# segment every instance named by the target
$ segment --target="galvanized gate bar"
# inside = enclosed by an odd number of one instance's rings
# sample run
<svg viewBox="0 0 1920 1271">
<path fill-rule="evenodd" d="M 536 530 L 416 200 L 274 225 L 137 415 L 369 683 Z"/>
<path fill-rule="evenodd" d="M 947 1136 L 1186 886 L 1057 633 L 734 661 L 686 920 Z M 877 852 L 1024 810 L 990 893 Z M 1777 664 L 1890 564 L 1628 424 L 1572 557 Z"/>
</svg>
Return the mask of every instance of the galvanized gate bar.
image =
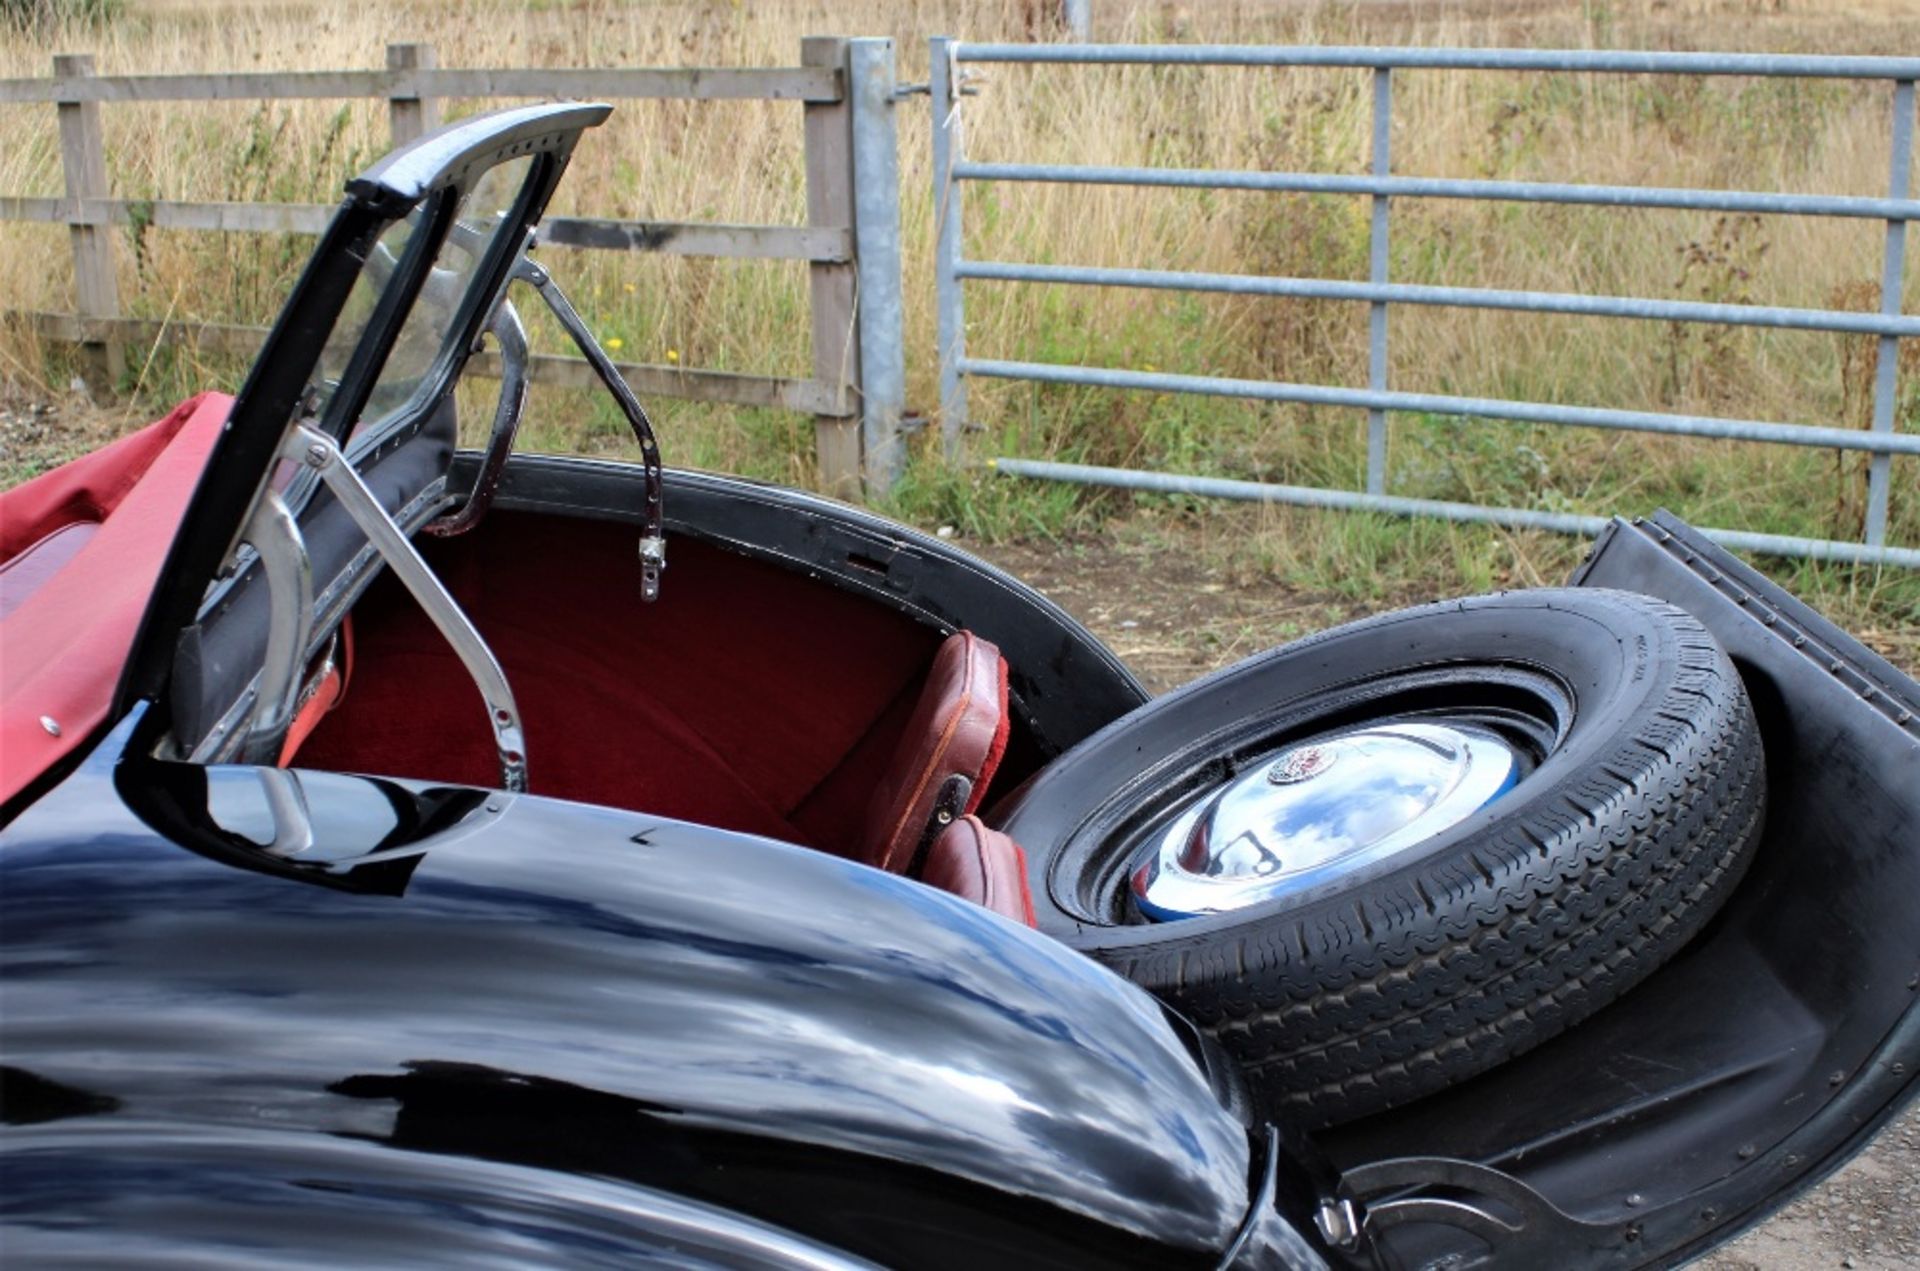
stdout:
<svg viewBox="0 0 1920 1271">
<path fill-rule="evenodd" d="M 1404 516 L 1428 516 L 1452 521 L 1594 536 L 1610 522 L 1606 517 L 1506 508 L 1249 481 L 1001 457 L 992 463 L 999 471 L 1012 475 L 1083 484 L 1330 509 L 1367 511 Z M 1700 532 L 1726 546 L 1763 554 L 1805 558 L 1853 564 L 1889 564 L 1920 569 L 1920 549 L 1880 547 L 1791 536 L 1705 528 Z"/>
<path fill-rule="evenodd" d="M 1362 283 L 1323 279 L 977 261 L 961 261 L 953 267 L 956 278 L 1035 282 L 1354 301 L 1379 305 L 1386 302 L 1448 307 L 1479 308 L 1889 336 L 1920 336 L 1920 316 L 1871 313 L 1556 293 L 1384 283 Z"/>
<path fill-rule="evenodd" d="M 1915 80 L 1910 76 L 1895 84 L 1889 187 L 1890 198 L 1905 199 L 1910 188 L 1915 102 Z M 1877 347 L 1872 427 L 1876 434 L 1891 435 L 1897 394 L 1898 341 L 1891 333 L 1883 333 Z M 1901 313 L 1906 227 L 1905 220 L 1888 219 L 1885 235 L 1879 311 L 1885 316 Z M 1890 460 L 1879 454 L 1870 463 L 1864 539 L 1870 546 L 1884 543 L 1889 508 Z"/>
<path fill-rule="evenodd" d="M 1750 550 L 1840 561 L 1920 566 L 1920 549 L 1886 546 L 1893 456 L 1920 456 L 1920 433 L 1896 432 L 1899 340 L 1920 337 L 1920 317 L 1902 311 L 1906 223 L 1920 218 L 1920 201 L 1911 197 L 1914 97 L 1920 58 L 1645 52 L 1430 48 L 967 44 L 945 38 L 934 41 L 936 268 L 942 411 L 949 447 L 967 426 L 966 375 L 1099 387 L 1307 403 L 1368 411 L 1366 492 L 1302 491 L 1245 482 L 1002 459 L 999 470 L 1024 476 L 1340 507 L 1364 507 L 1590 533 L 1601 519 L 1386 497 L 1388 414 L 1403 411 L 1827 448 L 1870 455 L 1864 544 L 1714 530 L 1718 541 Z M 1890 80 L 1894 88 L 1889 197 L 1413 177 L 1391 175 L 1392 71 L 1400 68 Z M 1829 332 L 1878 337 L 1871 427 L 1863 430 L 1389 390 L 1388 317 L 1393 303 Z M 1886 235 L 1879 313 L 1394 283 L 1388 278 L 1391 199 L 1432 198 L 1882 220 Z M 973 62 L 1352 68 L 1372 71 L 1371 171 L 1366 175 L 967 161 L 959 128 L 960 64 Z M 1368 281 L 963 260 L 961 194 L 967 181 L 1037 182 L 1361 196 L 1371 198 Z M 1368 388 L 1363 389 L 974 358 L 965 349 L 963 283 L 969 279 L 1325 299 L 1369 304 Z"/>
<path fill-rule="evenodd" d="M 960 43 L 957 56 L 962 61 L 1008 63 L 1115 64 L 1266 67 L 1283 66 L 1371 69 L 1431 69 L 1596 72 L 1858 79 L 1920 79 L 1920 57 L 1845 56 L 1594 50 L 1487 49 L 1434 47 L 1103 44 L 1058 45 L 1043 44 Z"/>
<path fill-rule="evenodd" d="M 961 201 L 956 159 L 962 148 L 958 69 L 953 56 L 957 41 L 937 36 L 930 41 L 930 97 L 932 121 L 933 212 L 935 219 L 935 280 L 939 392 L 943 445 L 947 458 L 957 458 L 967 415 L 966 385 L 958 366 L 965 355 L 964 317 L 961 292 L 955 270 L 961 258 Z"/>
<path fill-rule="evenodd" d="M 1883 434 L 1829 427 L 1411 392 L 1378 390 L 1155 372 L 1141 372 L 1058 364 L 967 358 L 958 364 L 965 373 L 995 378 L 1128 390 L 1216 396 L 1241 399 L 1490 418 L 1544 424 L 1587 427 L 1905 455 L 1920 455 L 1920 434 Z"/>
<path fill-rule="evenodd" d="M 1914 199 L 1439 178 L 1347 175 L 1297 172 L 966 162 L 952 165 L 954 179 L 968 180 L 1215 189 L 1336 195 L 1441 198 L 1574 205 L 1911 220 L 1920 219 L 1920 200 Z"/>
<path fill-rule="evenodd" d="M 1390 176 L 1390 150 L 1392 89 L 1390 69 L 1376 68 L 1372 75 L 1371 172 L 1377 179 Z M 1389 281 L 1389 197 L 1376 193 L 1371 200 L 1369 231 L 1369 282 L 1376 287 L 1385 287 Z M 1369 305 L 1369 388 L 1381 393 L 1388 388 L 1388 297 L 1382 294 Z M 1385 494 L 1387 470 L 1388 419 L 1385 410 L 1373 407 L 1368 413 L 1368 447 L 1365 483 L 1369 493 Z"/>
</svg>

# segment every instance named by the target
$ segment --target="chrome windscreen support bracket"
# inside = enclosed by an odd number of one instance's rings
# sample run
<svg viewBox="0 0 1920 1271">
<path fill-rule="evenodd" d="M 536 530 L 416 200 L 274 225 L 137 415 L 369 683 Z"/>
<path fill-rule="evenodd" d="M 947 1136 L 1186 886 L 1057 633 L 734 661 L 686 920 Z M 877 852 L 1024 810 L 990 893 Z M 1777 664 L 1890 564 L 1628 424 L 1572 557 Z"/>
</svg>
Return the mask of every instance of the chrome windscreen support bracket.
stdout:
<svg viewBox="0 0 1920 1271">
<path fill-rule="evenodd" d="M 499 347 L 501 366 L 501 389 L 486 450 L 472 490 L 465 502 L 452 512 L 423 526 L 421 532 L 438 537 L 453 537 L 470 531 L 482 520 L 489 509 L 511 453 L 528 396 L 529 347 L 525 330 L 512 304 L 502 299 L 488 327 Z"/>
<path fill-rule="evenodd" d="M 546 270 L 523 253 L 512 277 L 533 286 L 618 404 L 630 426 L 641 449 L 645 476 L 644 502 L 639 550 L 642 601 L 651 602 L 658 598 L 665 561 L 665 540 L 663 526 L 662 463 L 653 425 L 630 386 Z"/>
<path fill-rule="evenodd" d="M 498 753 L 502 788 L 515 793 L 527 790 L 527 763 L 521 717 L 502 669 L 477 630 L 329 436 L 303 424 L 291 433 L 288 457 L 312 469 L 418 603 L 461 660 L 483 697 Z"/>
<path fill-rule="evenodd" d="M 273 825 L 273 839 L 264 849 L 271 854 L 284 857 L 297 857 L 314 846 L 315 836 L 312 818 L 303 788 L 297 774 L 275 767 L 261 767 L 258 773 Z"/>
<path fill-rule="evenodd" d="M 311 564 L 298 523 L 277 491 L 269 489 L 256 507 L 240 537 L 255 549 L 266 579 L 269 598 L 269 621 L 267 641 L 250 724 L 238 751 L 243 762 L 276 765 L 296 709 L 307 645 L 314 624 L 314 592 Z"/>
</svg>

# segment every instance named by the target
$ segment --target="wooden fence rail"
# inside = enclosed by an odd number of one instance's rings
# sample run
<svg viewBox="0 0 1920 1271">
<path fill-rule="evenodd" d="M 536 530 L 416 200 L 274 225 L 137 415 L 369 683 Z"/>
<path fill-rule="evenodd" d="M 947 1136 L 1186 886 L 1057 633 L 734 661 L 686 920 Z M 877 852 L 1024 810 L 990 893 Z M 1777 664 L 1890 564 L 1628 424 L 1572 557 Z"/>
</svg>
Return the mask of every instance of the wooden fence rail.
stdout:
<svg viewBox="0 0 1920 1271">
<path fill-rule="evenodd" d="M 214 74 L 97 76 L 80 70 L 56 70 L 54 76 L 0 79 L 0 103 L 120 102 L 387 98 L 413 100 L 444 98 L 541 97 L 712 100 L 786 100 L 834 104 L 844 99 L 842 71 L 838 67 L 759 68 L 623 68 L 607 69 L 519 68 L 442 69 L 424 64 L 419 68 L 395 67 L 382 71 L 255 72 Z M 392 45 L 391 49 L 429 49 L 430 45 Z"/>
<path fill-rule="evenodd" d="M 51 78 L 0 79 L 0 103 L 54 104 L 59 117 L 65 197 L 0 195 L 0 220 L 69 225 L 76 280 L 74 314 L 12 311 L 48 339 L 80 345 L 84 378 L 105 394 L 124 377 L 126 347 L 181 342 L 243 353 L 255 352 L 267 329 L 250 325 L 125 317 L 117 290 L 113 229 L 135 225 L 171 230 L 318 234 L 333 214 L 333 205 L 123 199 L 111 197 L 100 116 L 101 103 L 342 98 L 386 99 L 394 145 L 410 141 L 438 124 L 442 99 L 506 97 L 795 101 L 803 109 L 808 222 L 797 226 L 557 217 L 542 223 L 540 240 L 551 247 L 742 259 L 805 261 L 808 265 L 813 365 L 807 377 L 771 377 L 666 365 L 621 364 L 637 391 L 657 396 L 796 410 L 815 415 L 818 468 L 823 489 L 849 498 L 890 484 L 891 467 L 875 463 L 875 436 L 897 451 L 898 385 L 868 386 L 860 358 L 862 313 L 856 297 L 862 248 L 898 281 L 898 207 L 893 204 L 891 224 L 856 224 L 854 191 L 864 169 L 891 171 L 891 115 L 879 129 L 860 115 L 863 101 L 891 100 L 891 42 L 818 37 L 803 40 L 801 66 L 784 68 L 442 69 L 430 44 L 389 44 L 386 70 L 182 75 L 97 76 L 90 55 L 56 56 Z M 886 94 L 851 93 L 854 44 L 885 44 Z M 538 357 L 531 368 L 534 380 L 579 387 L 592 379 L 586 363 L 578 358 Z M 484 356 L 473 363 L 476 374 L 498 374 L 497 361 Z M 867 336 L 898 340 L 898 331 Z"/>
</svg>

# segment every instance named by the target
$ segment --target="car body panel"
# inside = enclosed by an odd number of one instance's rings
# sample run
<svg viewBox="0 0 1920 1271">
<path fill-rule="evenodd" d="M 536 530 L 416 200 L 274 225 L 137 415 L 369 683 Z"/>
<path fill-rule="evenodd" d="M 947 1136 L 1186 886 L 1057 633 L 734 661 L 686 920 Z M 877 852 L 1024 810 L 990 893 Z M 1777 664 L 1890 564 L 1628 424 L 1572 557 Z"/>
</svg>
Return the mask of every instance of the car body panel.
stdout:
<svg viewBox="0 0 1920 1271">
<path fill-rule="evenodd" d="M 0 495 L 0 534 L 12 548 L 16 534 L 39 538 L 53 527 L 92 524 L 99 528 L 0 621 L 0 701 L 0 807 L 31 793 L 66 758 L 82 752 L 110 716 L 114 693 L 140 623 L 159 579 L 167 548 L 233 401 L 214 392 L 194 396 L 142 431 Z"/>
<path fill-rule="evenodd" d="M 92 1114 L 148 1124 L 154 1138 L 268 1128 L 358 1143 L 375 1156 L 397 1149 L 516 1163 L 567 1175 L 615 1177 L 730 1208 L 888 1263 L 957 1265 L 1016 1248 L 1027 1263 L 1068 1265 L 1084 1252 L 1144 1264 L 1217 1259 L 1247 1216 L 1252 1158 L 1247 1129 L 1197 1062 L 1192 1043 L 1149 995 L 1049 940 L 931 888 L 814 851 L 644 815 L 539 799 L 328 774 L 121 758 L 133 722 L 0 835 L 0 930 L 10 1076 L 4 1091 L 9 1190 L 24 1186 L 40 1126 Z M 46 1116 L 35 1082 L 75 1093 Z"/>
</svg>

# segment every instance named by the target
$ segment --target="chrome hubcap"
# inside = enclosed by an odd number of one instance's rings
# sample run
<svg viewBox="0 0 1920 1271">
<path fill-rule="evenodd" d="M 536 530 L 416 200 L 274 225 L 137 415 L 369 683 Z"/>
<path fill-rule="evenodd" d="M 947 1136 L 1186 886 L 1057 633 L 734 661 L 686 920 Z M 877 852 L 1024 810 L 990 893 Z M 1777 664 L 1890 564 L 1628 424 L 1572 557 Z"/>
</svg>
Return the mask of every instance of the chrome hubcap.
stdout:
<svg viewBox="0 0 1920 1271">
<path fill-rule="evenodd" d="M 1231 782 L 1199 797 L 1143 850 L 1129 881 L 1138 908 L 1151 919 L 1163 921 L 1230 911 L 1296 894 L 1353 869 L 1407 853 L 1500 796 L 1517 782 L 1522 764 L 1515 747 L 1491 729 L 1469 724 L 1406 721 L 1373 724 L 1263 756 Z"/>
</svg>

